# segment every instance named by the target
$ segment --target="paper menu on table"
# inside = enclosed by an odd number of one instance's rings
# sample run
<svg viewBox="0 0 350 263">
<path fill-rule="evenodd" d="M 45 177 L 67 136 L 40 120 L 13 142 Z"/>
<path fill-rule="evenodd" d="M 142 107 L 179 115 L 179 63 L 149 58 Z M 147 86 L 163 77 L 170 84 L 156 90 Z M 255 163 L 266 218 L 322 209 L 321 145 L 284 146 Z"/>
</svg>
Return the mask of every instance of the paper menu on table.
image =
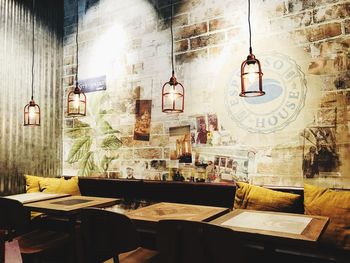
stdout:
<svg viewBox="0 0 350 263">
<path fill-rule="evenodd" d="M 7 198 L 16 200 L 24 204 L 27 203 L 44 200 L 47 200 L 59 197 L 69 196 L 69 194 L 60 194 L 50 193 L 34 192 L 36 193 L 31 193 L 19 194 L 15 195 L 5 196 Z"/>
<path fill-rule="evenodd" d="M 311 222 L 312 218 L 298 216 L 267 213 L 257 212 L 250 212 L 246 211 L 248 212 L 243 212 L 224 222 L 220 225 L 227 226 L 245 228 L 269 231 L 280 232 L 292 234 L 301 234 L 310 222 Z"/>
</svg>

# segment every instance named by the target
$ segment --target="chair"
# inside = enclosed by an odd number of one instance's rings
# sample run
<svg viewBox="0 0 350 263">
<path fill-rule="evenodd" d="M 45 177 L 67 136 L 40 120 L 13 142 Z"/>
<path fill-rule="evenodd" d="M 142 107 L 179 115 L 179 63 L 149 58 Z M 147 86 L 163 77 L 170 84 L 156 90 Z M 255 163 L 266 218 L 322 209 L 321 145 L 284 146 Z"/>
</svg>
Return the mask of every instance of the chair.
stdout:
<svg viewBox="0 0 350 263">
<path fill-rule="evenodd" d="M 18 241 L 20 251 L 24 261 L 25 262 L 35 259 L 36 261 L 40 260 L 41 256 L 47 255 L 60 248 L 67 243 L 69 236 L 67 233 L 58 232 L 49 230 L 39 229 L 31 229 L 30 218 L 30 213 L 26 210 L 21 202 L 12 199 L 0 197 L 0 233 L 2 234 L 0 238 L 3 242 L 7 241 L 16 240 Z M 0 245 L 2 250 L 0 254 L 3 256 L 5 252 L 3 244 Z"/>
<path fill-rule="evenodd" d="M 95 208 L 83 208 L 80 213 L 81 219 L 81 229 L 82 249 L 83 255 L 85 258 L 84 262 L 89 263 L 99 263 L 107 260 L 113 258 L 115 263 L 140 263 L 153 262 L 158 252 L 141 247 L 139 237 L 135 227 L 130 219 L 125 215 L 106 210 Z"/>
<path fill-rule="evenodd" d="M 157 229 L 157 246 L 159 253 L 159 262 L 164 263 L 230 263 L 234 262 L 241 263 L 247 262 L 245 253 L 240 241 L 233 230 L 207 223 L 182 220 L 162 220 L 158 222 Z"/>
</svg>

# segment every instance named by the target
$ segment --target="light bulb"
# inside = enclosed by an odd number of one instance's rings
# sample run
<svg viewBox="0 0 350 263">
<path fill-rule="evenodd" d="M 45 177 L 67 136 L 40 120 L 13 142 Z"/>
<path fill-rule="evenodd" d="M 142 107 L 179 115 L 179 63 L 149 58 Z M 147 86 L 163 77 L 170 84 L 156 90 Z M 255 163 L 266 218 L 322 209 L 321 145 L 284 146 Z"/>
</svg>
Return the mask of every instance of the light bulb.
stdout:
<svg viewBox="0 0 350 263">
<path fill-rule="evenodd" d="M 175 86 L 170 86 L 172 87 L 169 93 L 169 97 L 172 103 L 173 102 L 174 102 L 176 98 L 175 90 Z"/>
<path fill-rule="evenodd" d="M 77 109 L 79 108 L 80 100 L 80 94 L 74 94 L 73 101 L 73 106 L 76 110 Z"/>
<path fill-rule="evenodd" d="M 29 106 L 29 117 L 30 123 L 33 122 L 36 116 L 36 114 L 35 107 L 33 106 Z"/>
<path fill-rule="evenodd" d="M 255 71 L 256 70 L 256 66 L 255 63 L 253 64 L 251 64 L 247 66 L 247 77 L 250 84 L 254 83 L 256 81 L 257 77 L 257 75 Z"/>
</svg>

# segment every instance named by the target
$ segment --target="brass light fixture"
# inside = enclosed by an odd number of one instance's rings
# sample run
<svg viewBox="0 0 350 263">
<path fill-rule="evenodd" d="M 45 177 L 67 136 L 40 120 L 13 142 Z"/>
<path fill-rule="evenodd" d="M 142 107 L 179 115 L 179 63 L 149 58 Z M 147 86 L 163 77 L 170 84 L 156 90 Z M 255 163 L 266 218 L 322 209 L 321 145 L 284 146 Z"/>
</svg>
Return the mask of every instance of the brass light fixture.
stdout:
<svg viewBox="0 0 350 263">
<path fill-rule="evenodd" d="M 259 61 L 252 52 L 251 37 L 251 33 L 250 10 L 250 0 L 248 0 L 248 14 L 249 36 L 249 54 L 246 59 L 241 65 L 241 92 L 239 95 L 242 97 L 255 97 L 264 95 L 265 93 L 262 86 L 262 78 L 263 74 L 261 69 L 261 65 Z"/>
<path fill-rule="evenodd" d="M 34 53 L 35 33 L 35 0 L 33 0 L 32 5 L 32 16 L 33 14 L 32 21 L 32 70 L 31 89 L 32 91 L 31 98 L 30 102 L 24 107 L 24 126 L 40 126 L 40 109 L 39 105 L 35 103 L 34 98 Z"/>
<path fill-rule="evenodd" d="M 78 45 L 78 39 L 79 17 L 79 1 L 77 1 L 76 10 L 76 67 L 75 82 L 75 86 L 74 90 L 69 92 L 68 96 L 67 111 L 67 115 L 73 117 L 87 116 L 86 115 L 86 96 L 79 87 L 78 82 L 78 70 L 79 66 L 78 61 L 79 52 Z"/>
<path fill-rule="evenodd" d="M 184 110 L 184 88 L 182 84 L 178 82 L 175 76 L 174 65 L 174 61 L 173 28 L 173 10 L 171 13 L 170 27 L 171 31 L 171 47 L 172 75 L 169 81 L 164 84 L 162 88 L 162 112 L 169 113 L 182 113 Z M 172 1 L 171 2 L 171 8 L 173 8 Z"/>
</svg>

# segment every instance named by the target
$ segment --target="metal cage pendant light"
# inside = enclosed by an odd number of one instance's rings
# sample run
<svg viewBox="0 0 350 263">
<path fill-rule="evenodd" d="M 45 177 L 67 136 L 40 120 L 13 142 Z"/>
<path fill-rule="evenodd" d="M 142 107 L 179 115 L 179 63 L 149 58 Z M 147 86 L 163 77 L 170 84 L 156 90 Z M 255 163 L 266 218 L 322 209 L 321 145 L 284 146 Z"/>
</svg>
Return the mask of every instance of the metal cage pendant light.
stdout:
<svg viewBox="0 0 350 263">
<path fill-rule="evenodd" d="M 34 52 L 35 32 L 35 0 L 33 0 L 32 9 L 33 18 L 32 19 L 32 70 L 31 89 L 32 93 L 30 102 L 24 107 L 24 126 L 40 126 L 41 117 L 40 116 L 40 109 L 39 105 L 35 103 L 34 98 Z"/>
<path fill-rule="evenodd" d="M 173 12 L 171 12 L 170 28 L 171 30 L 171 51 L 172 71 L 172 75 L 169 81 L 164 84 L 162 88 L 162 112 L 169 113 L 182 113 L 184 110 L 184 88 L 182 84 L 178 82 L 175 76 L 174 65 L 173 34 Z M 172 4 L 172 0 L 171 3 L 172 8 L 173 8 Z"/>
<path fill-rule="evenodd" d="M 266 93 L 263 91 L 262 80 L 263 75 L 260 62 L 255 56 L 252 52 L 251 37 L 251 33 L 250 10 L 250 0 L 248 0 L 248 14 L 249 36 L 249 54 L 246 59 L 241 65 L 241 92 L 239 95 L 242 97 L 255 97 L 264 95 Z"/>
<path fill-rule="evenodd" d="M 86 116 L 86 96 L 83 91 L 79 88 L 78 81 L 78 54 L 79 56 L 78 49 L 78 39 L 79 17 L 79 9 L 78 11 L 79 4 L 78 6 L 79 1 L 77 1 L 76 12 L 76 44 L 76 69 L 75 82 L 75 86 L 74 90 L 69 92 L 68 96 L 67 111 L 67 115 L 73 117 Z"/>
</svg>

